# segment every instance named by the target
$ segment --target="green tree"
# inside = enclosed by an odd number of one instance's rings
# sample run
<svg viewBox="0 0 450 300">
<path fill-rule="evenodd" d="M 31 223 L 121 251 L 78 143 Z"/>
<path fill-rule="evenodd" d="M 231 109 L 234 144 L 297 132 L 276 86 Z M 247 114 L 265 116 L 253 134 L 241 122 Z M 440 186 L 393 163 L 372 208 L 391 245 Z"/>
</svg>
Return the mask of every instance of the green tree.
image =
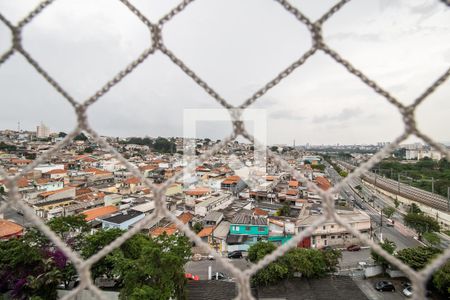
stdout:
<svg viewBox="0 0 450 300">
<path fill-rule="evenodd" d="M 427 242 L 433 246 L 438 246 L 440 244 L 441 240 L 437 234 L 433 232 L 425 232 L 423 235 L 423 237 Z"/>
<path fill-rule="evenodd" d="M 5 194 L 5 190 L 3 186 L 0 186 L 0 195 L 4 195 Z"/>
<path fill-rule="evenodd" d="M 293 275 L 294 272 L 298 272 L 302 274 L 302 276 L 309 278 L 318 277 L 325 275 L 328 269 L 323 255 L 319 250 L 315 249 L 297 248 L 299 249 L 294 249 L 285 254 L 286 255 L 281 258 L 289 270 L 289 274 Z"/>
<path fill-rule="evenodd" d="M 421 214 L 423 213 L 419 206 L 415 203 L 412 203 L 410 206 L 410 211 L 408 212 L 415 214 Z"/>
<path fill-rule="evenodd" d="M 384 207 L 382 210 L 383 214 L 388 218 L 391 218 L 394 213 L 395 213 L 395 208 L 390 206 L 388 207 Z"/>
<path fill-rule="evenodd" d="M 44 249 L 30 243 L 22 237 L 0 242 L 0 293 L 9 293 L 13 299 L 28 299 L 33 296 L 37 296 L 43 299 L 57 299 L 56 288 L 60 281 L 61 276 L 60 267 L 64 267 L 66 262 L 65 259 L 62 265 L 58 266 L 56 257 L 53 254 L 57 251 L 49 251 L 49 249 Z"/>
<path fill-rule="evenodd" d="M 339 173 L 340 176 L 343 177 L 347 177 L 348 176 L 348 172 L 341 170 Z"/>
<path fill-rule="evenodd" d="M 63 138 L 67 136 L 68 135 L 64 132 L 59 132 L 58 137 Z"/>
<path fill-rule="evenodd" d="M 81 133 L 76 136 L 75 136 L 74 140 L 77 141 L 87 141 L 88 139 L 88 138 L 82 131 Z"/>
<path fill-rule="evenodd" d="M 450 260 L 447 260 L 447 263 L 442 266 L 444 267 L 442 267 L 435 272 L 433 276 L 433 281 L 432 281 L 434 285 L 444 296 L 449 297 L 450 297 Z"/>
<path fill-rule="evenodd" d="M 329 249 L 327 248 L 321 252 L 323 256 L 327 269 L 328 272 L 336 272 L 339 264 L 339 261 L 342 257 L 342 253 L 340 250 L 336 249 Z"/>
<path fill-rule="evenodd" d="M 121 250 L 114 254 L 116 262 L 116 270 L 123 280 L 123 286 L 120 292 L 120 299 L 186 299 L 186 289 L 185 291 L 186 280 L 184 274 L 184 266 L 187 262 L 191 254 L 190 249 L 190 242 L 186 237 L 176 235 L 168 236 L 164 234 L 155 239 L 150 238 L 141 234 L 132 237 L 129 242 L 125 243 Z"/>
<path fill-rule="evenodd" d="M 415 230 L 419 234 L 419 238 L 421 238 L 424 233 L 427 232 L 437 232 L 440 230 L 440 226 L 438 222 L 433 218 L 429 216 L 422 214 L 412 213 L 408 213 L 404 218 L 405 225 Z"/>
<path fill-rule="evenodd" d="M 291 209 L 289 205 L 289 204 L 284 203 L 282 207 L 277 210 L 278 214 L 276 215 L 281 216 L 289 216 L 290 214 Z"/>
<path fill-rule="evenodd" d="M 196 222 L 195 224 L 194 222 L 193 229 L 196 233 L 199 233 L 203 228 L 203 227 L 202 223 L 198 222 Z"/>
<path fill-rule="evenodd" d="M 277 146 L 273 146 L 269 149 L 273 152 L 277 152 L 278 151 L 278 147 Z"/>
<path fill-rule="evenodd" d="M 315 164 L 311 165 L 312 169 L 319 170 L 323 172 L 325 169 L 325 165 L 321 164 L 316 164 L 314 165 Z"/>
<path fill-rule="evenodd" d="M 257 285 L 267 285 L 276 283 L 280 280 L 293 277 L 295 273 L 301 273 L 303 277 L 312 278 L 322 276 L 329 272 L 335 271 L 341 257 L 340 251 L 336 250 L 328 250 L 322 251 L 315 249 L 296 248 L 289 251 L 287 253 L 256 273 L 252 278 L 252 282 Z M 251 262 L 255 263 L 263 258 L 275 250 L 276 246 L 269 242 L 262 241 L 250 246 L 248 253 L 248 258 Z"/>
<path fill-rule="evenodd" d="M 266 285 L 273 284 L 287 277 L 289 270 L 287 266 L 279 259 L 276 260 L 256 273 L 252 278 L 252 282 L 258 286 L 262 285 Z M 247 257 L 249 261 L 255 263 L 263 258 L 275 250 L 276 246 L 272 243 L 264 241 L 262 241 L 253 245 L 249 248 Z"/>
<path fill-rule="evenodd" d="M 152 146 L 155 151 L 162 153 L 172 153 L 176 152 L 176 144 L 162 137 L 158 137 L 154 142 Z"/>
<path fill-rule="evenodd" d="M 427 247 L 419 246 L 421 247 L 407 248 L 398 251 L 396 256 L 407 265 L 416 270 L 419 270 L 423 268 L 434 258 L 442 251 L 433 247 Z"/>
<path fill-rule="evenodd" d="M 388 261 L 382 256 L 372 250 L 371 253 L 372 258 L 376 264 L 378 264 L 385 268 L 389 265 Z M 382 243 L 380 243 L 381 248 L 390 254 L 393 254 L 396 248 L 396 247 L 395 243 L 387 239 L 384 239 L 386 240 Z"/>
<path fill-rule="evenodd" d="M 262 241 L 251 246 L 248 251 L 248 255 L 247 258 L 250 262 L 255 263 L 261 259 L 268 254 L 272 253 L 276 248 L 276 247 L 273 243 Z"/>
<path fill-rule="evenodd" d="M 85 259 L 90 257 L 108 245 L 120 236 L 124 232 L 121 230 L 116 228 L 112 228 L 107 230 L 100 230 L 89 236 L 84 239 L 81 254 Z M 99 277 L 104 276 L 108 278 L 113 278 L 115 273 L 114 271 L 115 261 L 114 253 L 120 250 L 116 249 L 113 252 L 107 255 L 99 261 L 94 264 L 91 268 L 92 276 L 94 280 Z"/>
<path fill-rule="evenodd" d="M 87 147 L 84 149 L 84 153 L 93 153 L 94 151 L 95 150 L 91 147 Z"/>
<path fill-rule="evenodd" d="M 401 203 L 397 200 L 399 199 L 394 199 L 394 202 L 395 208 L 398 208 L 400 204 Z"/>
</svg>

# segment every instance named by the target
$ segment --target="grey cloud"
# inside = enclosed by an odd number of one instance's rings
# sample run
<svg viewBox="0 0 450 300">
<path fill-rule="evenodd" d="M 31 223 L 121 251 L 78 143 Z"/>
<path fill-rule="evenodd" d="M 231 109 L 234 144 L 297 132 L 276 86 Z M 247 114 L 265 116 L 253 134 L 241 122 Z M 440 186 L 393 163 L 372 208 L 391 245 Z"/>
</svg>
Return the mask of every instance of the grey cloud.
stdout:
<svg viewBox="0 0 450 300">
<path fill-rule="evenodd" d="M 275 111 L 269 114 L 269 118 L 275 119 L 290 120 L 298 121 L 306 119 L 304 118 L 306 117 L 297 114 L 295 111 L 291 110 L 284 109 L 282 110 Z"/>
<path fill-rule="evenodd" d="M 361 115 L 364 111 L 359 108 L 345 108 L 339 113 L 334 115 L 324 114 L 326 115 L 317 116 L 313 117 L 313 122 L 316 123 L 339 122 L 338 123 L 347 121 L 351 119 L 353 119 Z"/>
</svg>

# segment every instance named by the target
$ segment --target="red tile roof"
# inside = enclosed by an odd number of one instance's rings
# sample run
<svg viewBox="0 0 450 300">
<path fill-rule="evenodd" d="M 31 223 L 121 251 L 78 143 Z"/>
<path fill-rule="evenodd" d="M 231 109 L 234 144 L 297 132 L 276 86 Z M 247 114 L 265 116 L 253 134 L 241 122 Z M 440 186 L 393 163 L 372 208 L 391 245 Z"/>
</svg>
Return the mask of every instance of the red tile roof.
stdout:
<svg viewBox="0 0 450 300">
<path fill-rule="evenodd" d="M 298 193 L 298 191 L 294 189 L 289 189 L 286 193 L 286 195 L 292 196 L 296 196 Z"/>
<path fill-rule="evenodd" d="M 320 176 L 317 176 L 315 180 L 318 187 L 325 191 L 329 189 L 331 187 L 331 183 L 324 177 Z"/>
<path fill-rule="evenodd" d="M 85 219 L 86 221 L 90 221 L 102 216 L 108 215 L 118 211 L 118 208 L 114 206 L 103 206 L 105 207 L 100 207 L 84 211 L 80 214 L 84 214 L 86 216 Z"/>
<path fill-rule="evenodd" d="M 289 187 L 298 187 L 299 185 L 298 181 L 289 181 Z"/>
<path fill-rule="evenodd" d="M 268 214 L 268 212 L 262 209 L 258 208 L 254 208 L 253 211 L 254 215 L 259 216 L 267 216 Z"/>
<path fill-rule="evenodd" d="M 150 235 L 153 237 L 157 237 L 162 234 L 165 233 L 168 235 L 173 235 L 177 230 L 177 228 L 169 227 L 158 227 L 154 229 L 150 232 Z"/>
<path fill-rule="evenodd" d="M 95 168 L 86 168 L 88 169 L 84 169 L 83 171 L 89 173 L 94 173 L 96 175 L 101 175 L 112 174 L 111 172 Z"/>
<path fill-rule="evenodd" d="M 55 194 L 65 191 L 72 189 L 73 189 L 75 188 L 68 186 L 70 187 L 65 187 L 61 189 L 57 190 L 44 192 L 39 194 L 39 196 L 45 197 Z"/>
<path fill-rule="evenodd" d="M 208 188 L 195 188 L 197 189 L 187 190 L 183 192 L 187 195 L 194 196 L 198 196 L 207 194 L 211 192 L 212 191 Z"/>
<path fill-rule="evenodd" d="M 140 183 L 140 179 L 136 177 L 131 177 L 126 179 L 125 178 L 124 183 L 129 185 L 133 184 L 136 185 Z"/>
<path fill-rule="evenodd" d="M 208 237 L 207 236 L 211 235 L 214 229 L 214 226 L 208 226 L 210 227 L 205 227 L 196 235 L 199 236 L 200 238 L 204 237 Z"/>
<path fill-rule="evenodd" d="M 7 220 L 1 219 L 0 220 L 0 239 L 4 239 L 22 234 L 23 231 L 23 227 L 17 224 Z"/>
</svg>

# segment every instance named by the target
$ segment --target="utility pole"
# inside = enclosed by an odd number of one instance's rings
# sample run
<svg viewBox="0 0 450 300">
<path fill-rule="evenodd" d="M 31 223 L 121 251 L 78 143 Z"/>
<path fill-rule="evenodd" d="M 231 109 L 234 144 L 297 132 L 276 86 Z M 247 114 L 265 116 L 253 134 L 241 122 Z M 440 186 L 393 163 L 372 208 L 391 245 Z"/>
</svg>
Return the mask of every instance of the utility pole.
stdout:
<svg viewBox="0 0 450 300">
<path fill-rule="evenodd" d="M 380 225 L 380 242 L 383 243 L 382 233 L 383 219 L 383 211 L 381 208 L 381 212 Z"/>
<path fill-rule="evenodd" d="M 447 188 L 447 193 L 448 207 L 448 211 L 450 211 L 450 187 Z"/>
<path fill-rule="evenodd" d="M 431 178 L 432 186 L 432 192 L 433 194 L 435 190 L 434 189 L 434 177 Z"/>
</svg>

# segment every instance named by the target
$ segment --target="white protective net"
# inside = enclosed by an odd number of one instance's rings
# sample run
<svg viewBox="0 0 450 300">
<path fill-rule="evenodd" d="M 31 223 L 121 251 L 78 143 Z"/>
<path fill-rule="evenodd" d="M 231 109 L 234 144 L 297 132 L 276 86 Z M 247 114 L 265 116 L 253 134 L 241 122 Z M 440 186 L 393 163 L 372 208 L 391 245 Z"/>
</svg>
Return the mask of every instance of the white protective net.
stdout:
<svg viewBox="0 0 450 300">
<path fill-rule="evenodd" d="M 385 251 L 377 244 L 363 236 L 356 230 L 344 222 L 334 210 L 333 194 L 340 191 L 341 187 L 370 169 L 384 157 L 395 149 L 397 145 L 411 135 L 415 135 L 442 153 L 450 160 L 450 151 L 417 129 L 414 114 L 418 106 L 450 77 L 450 68 L 436 80 L 411 104 L 406 106 L 355 67 L 338 53 L 329 47 L 323 39 L 322 25 L 351 0 L 342 0 L 332 7 L 314 23 L 286 0 L 275 0 L 286 10 L 286 14 L 291 14 L 308 28 L 313 42 L 311 48 L 273 79 L 258 90 L 238 107 L 234 107 L 223 98 L 181 60 L 165 46 L 162 36 L 162 28 L 173 18 L 184 10 L 193 0 L 184 0 L 156 23 L 152 23 L 139 10 L 126 0 L 118 0 L 124 4 L 124 9 L 128 9 L 136 15 L 149 30 L 151 34 L 152 44 L 137 58 L 105 84 L 93 95 L 83 102 L 78 102 L 48 74 L 22 45 L 22 31 L 33 19 L 55 1 L 47 0 L 40 4 L 15 26 L 0 12 L 0 19 L 12 32 L 12 43 L 10 49 L 0 56 L 0 66 L 13 55 L 22 55 L 31 66 L 46 79 L 49 84 L 71 104 L 77 116 L 77 127 L 60 142 L 14 176 L 10 176 L 0 167 L 0 176 L 5 178 L 9 190 L 8 201 L 0 204 L 0 212 L 12 204 L 24 211 L 24 215 L 56 245 L 74 263 L 82 283 L 63 298 L 70 299 L 76 296 L 82 289 L 89 289 L 98 299 L 104 299 L 101 291 L 93 284 L 90 274 L 90 267 L 139 231 L 156 217 L 161 216 L 169 218 L 192 241 L 217 257 L 218 261 L 235 277 L 238 285 L 238 299 L 253 299 L 250 287 L 250 277 L 286 252 L 327 220 L 332 220 L 340 224 L 392 264 L 396 266 L 411 279 L 415 290 L 414 299 L 423 299 L 425 294 L 425 283 L 432 274 L 450 258 L 450 248 L 419 272 L 415 271 Z M 245 271 L 240 270 L 214 252 L 192 231 L 167 210 L 163 204 L 165 200 L 164 193 L 169 186 L 184 175 L 182 171 L 158 186 L 154 185 L 130 163 L 90 127 L 86 113 L 87 109 L 149 57 L 159 51 L 164 54 L 188 76 L 221 105 L 229 111 L 233 122 L 233 133 L 195 161 L 191 165 L 203 162 L 225 145 L 240 135 L 258 145 L 251 134 L 246 131 L 240 112 L 256 101 L 269 90 L 302 65 L 319 50 L 325 53 L 398 109 L 402 116 L 405 127 L 403 133 L 369 160 L 357 168 L 345 179 L 328 191 L 323 191 L 310 181 L 307 185 L 321 196 L 324 209 L 324 214 L 306 230 L 297 235 Z M 16 184 L 18 179 L 54 154 L 81 132 L 85 131 L 100 145 L 126 166 L 129 171 L 143 181 L 154 192 L 155 212 L 147 216 L 135 226 L 106 247 L 85 261 L 72 250 L 54 233 L 46 225 L 20 197 Z M 279 166 L 298 179 L 304 177 L 276 154 L 267 149 L 270 158 Z M 450 6 L 450 1 L 443 0 L 443 5 Z"/>
</svg>

